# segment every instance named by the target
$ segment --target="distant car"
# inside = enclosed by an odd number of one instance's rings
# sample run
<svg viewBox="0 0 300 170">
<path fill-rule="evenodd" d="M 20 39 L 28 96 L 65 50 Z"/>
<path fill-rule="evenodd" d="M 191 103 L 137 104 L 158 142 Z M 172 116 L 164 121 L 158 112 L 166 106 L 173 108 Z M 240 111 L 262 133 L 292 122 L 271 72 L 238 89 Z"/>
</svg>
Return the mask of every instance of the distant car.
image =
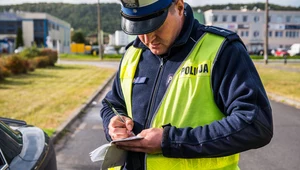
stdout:
<svg viewBox="0 0 300 170">
<path fill-rule="evenodd" d="M 281 57 L 285 57 L 289 56 L 289 54 L 287 50 L 286 49 L 278 48 L 275 52 L 274 56 Z"/>
<path fill-rule="evenodd" d="M 20 47 L 22 46 L 18 47 L 17 50 L 16 48 L 14 52 L 17 53 L 19 53 L 23 51 L 24 49 L 24 47 Z"/>
<path fill-rule="evenodd" d="M 91 47 L 91 53 L 92 55 L 97 54 L 95 55 L 99 54 L 99 46 L 97 45 L 98 46 L 95 45 Z"/>
<path fill-rule="evenodd" d="M 117 54 L 116 50 L 104 50 L 104 54 Z"/>
<path fill-rule="evenodd" d="M 300 43 L 296 43 L 296 44 L 291 45 L 290 50 L 289 48 L 288 52 L 290 56 L 300 55 Z"/>
<path fill-rule="evenodd" d="M 264 54 L 264 49 L 256 49 L 258 50 L 250 51 L 249 53 L 250 55 L 254 55 L 263 56 Z M 268 55 L 273 55 L 272 52 L 272 50 L 270 49 L 268 49 Z"/>
<path fill-rule="evenodd" d="M 53 145 L 50 139 L 44 131 L 37 127 L 32 126 L 28 125 L 25 121 L 16 120 L 14 119 L 0 118 L 0 137 L 1 135 L 0 144 L 0 170 L 57 170 L 56 157 Z"/>
<path fill-rule="evenodd" d="M 117 52 L 113 46 L 106 46 L 104 49 L 104 54 L 117 54 Z"/>
</svg>

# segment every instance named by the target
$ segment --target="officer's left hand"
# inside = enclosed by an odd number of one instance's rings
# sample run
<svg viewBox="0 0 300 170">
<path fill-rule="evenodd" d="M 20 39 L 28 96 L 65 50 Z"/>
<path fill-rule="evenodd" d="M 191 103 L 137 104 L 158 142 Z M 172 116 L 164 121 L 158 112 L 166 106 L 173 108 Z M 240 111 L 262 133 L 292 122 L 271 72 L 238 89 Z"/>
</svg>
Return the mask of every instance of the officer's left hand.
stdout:
<svg viewBox="0 0 300 170">
<path fill-rule="evenodd" d="M 144 137 L 143 139 L 139 140 L 127 141 L 121 142 L 117 142 L 116 144 L 118 148 L 130 151 L 137 152 L 142 152 L 146 153 L 151 154 L 161 153 L 161 145 L 163 132 L 163 128 L 149 128 L 151 129 L 146 129 L 137 135 L 140 136 Z"/>
</svg>

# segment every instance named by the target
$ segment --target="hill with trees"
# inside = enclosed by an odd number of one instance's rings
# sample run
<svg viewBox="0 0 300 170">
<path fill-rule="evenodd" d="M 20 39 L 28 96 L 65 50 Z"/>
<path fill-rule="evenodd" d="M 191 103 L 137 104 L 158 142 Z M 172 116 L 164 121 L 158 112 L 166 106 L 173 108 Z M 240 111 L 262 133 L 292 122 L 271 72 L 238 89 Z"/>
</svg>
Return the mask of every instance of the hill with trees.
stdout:
<svg viewBox="0 0 300 170">
<path fill-rule="evenodd" d="M 70 23 L 72 27 L 76 31 L 81 31 L 86 36 L 97 32 L 97 4 L 77 4 L 55 3 L 27 3 L 25 4 L 0 6 L 0 12 L 7 11 L 14 11 L 41 12 L 45 12 L 56 17 L 66 21 Z M 101 3 L 100 7 L 101 15 L 101 29 L 106 33 L 113 33 L 117 30 L 121 29 L 120 25 L 121 21 L 120 10 L 121 9 L 120 4 L 114 3 Z M 264 11 L 265 3 L 252 3 L 250 4 L 236 4 L 214 5 L 210 5 L 194 7 L 195 10 L 201 9 L 199 10 L 204 11 L 211 9 L 226 9 L 239 10 L 243 7 L 247 6 L 247 9 L 251 10 L 254 8 L 259 8 Z M 300 11 L 300 7 L 282 6 L 271 4 L 269 6 L 271 10 L 280 10 L 287 11 L 285 10 L 296 11 Z"/>
</svg>

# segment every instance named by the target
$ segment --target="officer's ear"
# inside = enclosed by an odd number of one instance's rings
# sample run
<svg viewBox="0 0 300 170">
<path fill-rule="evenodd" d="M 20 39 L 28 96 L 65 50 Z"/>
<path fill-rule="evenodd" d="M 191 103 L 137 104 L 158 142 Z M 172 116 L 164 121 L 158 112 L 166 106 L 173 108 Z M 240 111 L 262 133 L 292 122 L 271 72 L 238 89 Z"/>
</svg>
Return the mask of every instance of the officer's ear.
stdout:
<svg viewBox="0 0 300 170">
<path fill-rule="evenodd" d="M 175 6 L 175 8 L 179 11 L 179 15 L 181 16 L 184 15 L 184 4 L 183 0 L 174 0 Z"/>
</svg>

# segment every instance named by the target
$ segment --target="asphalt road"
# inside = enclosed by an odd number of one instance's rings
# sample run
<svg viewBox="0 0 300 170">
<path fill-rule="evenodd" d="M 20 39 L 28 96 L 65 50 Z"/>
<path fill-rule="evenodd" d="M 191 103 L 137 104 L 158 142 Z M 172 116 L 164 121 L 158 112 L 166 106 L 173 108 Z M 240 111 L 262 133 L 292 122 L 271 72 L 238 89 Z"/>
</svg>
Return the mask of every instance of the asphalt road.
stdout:
<svg viewBox="0 0 300 170">
<path fill-rule="evenodd" d="M 240 166 L 241 170 L 295 170 L 300 168 L 300 149 L 299 145 L 300 141 L 300 110 L 277 102 L 272 102 L 274 125 L 274 137 L 270 144 L 262 148 L 245 152 L 241 154 Z M 100 162 L 92 163 L 89 158 L 89 152 L 106 142 L 103 131 L 101 119 L 99 115 L 99 111 L 102 106 L 99 102 L 95 105 L 91 105 L 88 110 L 73 126 L 67 136 L 56 145 L 57 159 L 59 170 L 80 170 L 85 169 L 94 170 L 98 170 L 101 164 Z M 102 94 L 106 94 L 107 90 Z M 103 95 L 100 96 L 102 99 Z"/>
<path fill-rule="evenodd" d="M 55 146 L 57 158 L 57 162 L 58 170 L 99 170 L 102 162 L 91 162 L 89 155 L 89 153 L 95 149 L 103 144 L 107 143 L 104 134 L 102 125 L 102 121 L 100 117 L 100 110 L 102 107 L 101 101 L 110 88 L 110 84 L 105 88 L 94 102 L 94 104 L 92 104 L 87 108 L 86 113 L 81 116 L 71 127 L 66 134 Z"/>
<path fill-rule="evenodd" d="M 274 135 L 272 140 L 269 145 L 259 149 L 253 150 L 248 151 L 241 154 L 241 159 L 240 164 L 241 170 L 296 170 L 300 169 L 300 114 L 300 110 L 280 103 L 275 102 L 271 102 L 273 111 Z"/>
<path fill-rule="evenodd" d="M 299 109 L 272 101 L 271 102 L 273 110 L 274 130 L 274 136 L 270 144 L 262 148 L 248 151 L 241 153 L 240 166 L 241 170 L 293 170 L 300 169 L 300 111 Z M 102 106 L 99 100 L 101 100 L 111 87 L 108 85 L 95 101 L 94 104 L 90 105 L 87 110 L 72 126 L 66 133 L 65 137 L 60 140 L 56 146 L 57 161 L 59 170 L 81 170 L 85 169 L 94 170 L 100 170 L 101 162 L 94 163 L 90 161 L 89 152 L 90 152 L 99 146 L 107 142 L 103 133 L 102 122 L 99 113 Z"/>
</svg>

